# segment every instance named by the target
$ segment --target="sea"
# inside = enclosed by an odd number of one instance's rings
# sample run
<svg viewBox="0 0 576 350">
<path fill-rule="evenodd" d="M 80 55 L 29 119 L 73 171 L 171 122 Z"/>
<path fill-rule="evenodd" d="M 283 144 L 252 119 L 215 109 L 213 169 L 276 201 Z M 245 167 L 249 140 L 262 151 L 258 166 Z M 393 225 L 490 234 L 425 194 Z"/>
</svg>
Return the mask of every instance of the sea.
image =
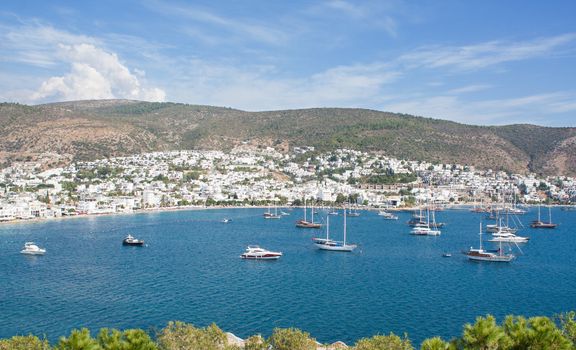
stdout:
<svg viewBox="0 0 576 350">
<path fill-rule="evenodd" d="M 386 220 L 373 211 L 362 211 L 360 216 L 347 218 L 348 241 L 359 245 L 353 253 L 321 251 L 314 246 L 311 238 L 326 235 L 324 230 L 296 228 L 295 222 L 303 216 L 302 209 L 284 210 L 290 215 L 277 220 L 263 219 L 264 209 L 227 209 L 151 212 L 126 215 L 75 218 L 0 225 L 0 338 L 29 334 L 45 336 L 53 343 L 73 329 L 87 327 L 94 333 L 104 327 L 123 329 L 142 328 L 154 335 L 174 319 L 202 327 L 215 323 L 224 330 L 243 338 L 256 334 L 269 336 L 274 328 L 298 327 L 323 343 L 340 340 L 352 345 L 361 338 L 381 334 L 407 334 L 415 346 L 428 337 L 440 336 L 447 340 L 461 335 L 465 324 L 474 322 L 477 317 L 492 313 L 500 323 L 506 315 L 550 316 L 576 309 L 576 212 L 552 209 L 552 218 L 560 225 L 555 229 L 531 229 L 528 224 L 537 217 L 536 207 L 516 219 L 525 226 L 517 234 L 530 237 L 530 243 L 509 247 L 518 257 L 511 263 L 470 262 L 461 252 L 479 245 L 479 225 L 488 223 L 483 215 L 463 210 L 447 210 L 436 213 L 436 220 L 446 223 L 440 236 L 412 236 L 407 223 L 410 213 L 399 213 L 399 220 Z M 278 261 L 250 261 L 239 258 L 249 244 L 284 253 Z M 19 252 L 28 240 L 48 250 L 44 256 L 25 256 Z M 340 216 L 330 216 L 331 238 L 342 239 L 344 217 Z M 145 247 L 125 247 L 121 242 L 128 233 L 146 241 Z M 325 222 L 328 211 L 319 210 L 316 218 Z"/>
</svg>

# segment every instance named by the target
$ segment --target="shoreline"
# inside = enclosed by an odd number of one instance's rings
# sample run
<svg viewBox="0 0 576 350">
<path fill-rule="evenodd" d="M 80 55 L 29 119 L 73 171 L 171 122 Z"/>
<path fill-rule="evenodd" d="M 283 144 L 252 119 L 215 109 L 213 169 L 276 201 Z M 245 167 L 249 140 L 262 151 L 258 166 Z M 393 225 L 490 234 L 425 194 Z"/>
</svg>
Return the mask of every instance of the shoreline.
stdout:
<svg viewBox="0 0 576 350">
<path fill-rule="evenodd" d="M 213 206 L 185 206 L 173 207 L 151 208 L 137 210 L 126 212 L 106 213 L 67 215 L 56 217 L 41 217 L 26 219 L 17 219 L 5 221 L 0 221 L 0 228 L 4 225 L 35 223 L 40 223 L 58 220 L 63 220 L 87 218 L 104 217 L 122 215 L 133 215 L 151 213 L 157 213 L 177 211 L 193 211 L 210 210 L 233 209 L 266 209 L 272 207 L 267 205 L 255 205 L 243 206 L 233 205 L 229 206 L 221 205 Z M 400 207 L 388 208 L 366 207 L 361 207 L 357 210 L 368 211 L 373 211 L 386 210 L 394 212 L 406 212 L 417 211 L 421 207 Z M 453 204 L 446 207 L 442 210 L 465 210 L 474 206 L 474 203 L 467 203 L 465 204 Z M 575 205 L 557 204 L 559 205 L 550 205 L 557 208 L 576 208 Z M 284 208 L 303 209 L 305 206 L 287 206 L 277 206 L 278 209 Z M 317 206 L 322 209 L 333 208 L 342 209 L 342 207 L 328 206 Z M 525 204 L 522 206 L 531 208 L 539 206 L 536 204 Z"/>
</svg>

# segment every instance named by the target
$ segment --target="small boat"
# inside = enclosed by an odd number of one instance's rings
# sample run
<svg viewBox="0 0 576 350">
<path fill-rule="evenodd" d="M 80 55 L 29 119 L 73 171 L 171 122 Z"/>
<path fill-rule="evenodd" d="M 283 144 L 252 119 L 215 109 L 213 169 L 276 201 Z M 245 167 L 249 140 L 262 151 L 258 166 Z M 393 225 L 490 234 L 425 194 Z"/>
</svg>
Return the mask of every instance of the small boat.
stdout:
<svg viewBox="0 0 576 350">
<path fill-rule="evenodd" d="M 26 242 L 24 246 L 23 250 L 20 251 L 21 254 L 30 255 L 44 255 L 46 251 L 46 249 L 41 248 L 37 246 L 34 242 Z"/>
<path fill-rule="evenodd" d="M 257 245 L 249 245 L 244 253 L 240 257 L 243 259 L 266 260 L 274 260 L 278 259 L 282 256 L 282 252 L 277 252 L 269 251 L 260 247 Z"/>
<path fill-rule="evenodd" d="M 452 254 L 448 252 L 444 252 L 442 255 L 442 257 L 451 257 L 452 255 Z"/>
<path fill-rule="evenodd" d="M 280 211 L 280 215 L 283 216 L 289 216 L 290 214 L 290 213 L 282 211 Z"/>
<path fill-rule="evenodd" d="M 132 235 L 128 234 L 124 239 L 122 243 L 125 246 L 143 246 L 144 244 L 144 242 L 145 241 L 134 238 Z"/>
<path fill-rule="evenodd" d="M 383 217 L 384 219 L 389 220 L 398 220 L 398 216 L 386 211 L 380 211 L 379 210 L 378 215 Z"/>
<path fill-rule="evenodd" d="M 228 223 L 232 221 L 232 220 L 233 219 L 225 218 L 220 221 L 223 223 Z"/>
</svg>

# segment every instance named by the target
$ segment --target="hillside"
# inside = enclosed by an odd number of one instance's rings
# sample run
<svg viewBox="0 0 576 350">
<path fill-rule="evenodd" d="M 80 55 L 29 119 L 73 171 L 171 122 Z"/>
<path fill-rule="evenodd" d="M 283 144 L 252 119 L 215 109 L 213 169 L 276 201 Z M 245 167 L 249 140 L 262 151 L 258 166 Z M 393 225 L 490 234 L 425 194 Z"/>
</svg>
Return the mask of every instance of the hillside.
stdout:
<svg viewBox="0 0 576 350">
<path fill-rule="evenodd" d="M 58 154 L 60 159 L 52 165 L 63 164 L 72 160 L 87 160 L 160 150 L 189 149 L 228 149 L 245 141 L 262 146 L 272 146 L 285 151 L 295 146 L 314 146 L 321 151 L 344 147 L 361 150 L 380 151 L 392 156 L 402 158 L 474 165 L 481 168 L 503 169 L 514 172 L 534 172 L 551 175 L 559 174 L 576 175 L 576 128 L 550 128 L 531 125 L 513 125 L 498 127 L 472 126 L 446 121 L 361 109 L 324 108 L 263 112 L 247 112 L 226 108 L 168 103 L 155 103 L 121 100 L 101 100 L 69 102 L 34 106 L 0 103 L 0 161 L 4 166 L 15 160 L 32 159 L 46 152 Z"/>
</svg>

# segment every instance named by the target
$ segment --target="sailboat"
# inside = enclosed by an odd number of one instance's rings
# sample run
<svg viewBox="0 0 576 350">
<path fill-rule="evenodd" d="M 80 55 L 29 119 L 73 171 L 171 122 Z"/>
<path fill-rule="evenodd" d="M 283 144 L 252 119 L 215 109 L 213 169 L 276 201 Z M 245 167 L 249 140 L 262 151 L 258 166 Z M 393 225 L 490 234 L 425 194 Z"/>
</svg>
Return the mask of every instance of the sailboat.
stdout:
<svg viewBox="0 0 576 350">
<path fill-rule="evenodd" d="M 430 219 L 430 210 L 428 207 L 427 210 L 426 221 L 416 224 L 409 234 L 413 235 L 417 235 L 436 236 L 440 235 L 441 231 L 437 229 L 438 226 L 436 225 L 434 212 L 432 210 L 432 222 Z"/>
<path fill-rule="evenodd" d="M 304 219 L 302 220 L 297 221 L 296 226 L 296 227 L 303 228 L 312 228 L 317 229 L 321 228 L 321 224 L 319 223 L 315 223 L 314 220 L 314 208 L 312 208 L 311 213 L 311 221 L 307 221 L 306 212 L 307 214 L 306 203 L 306 199 L 304 202 Z"/>
<path fill-rule="evenodd" d="M 346 217 L 346 210 L 344 207 L 343 232 L 343 241 L 336 241 L 331 239 L 329 235 L 329 216 L 327 216 L 326 233 L 326 238 L 313 238 L 314 244 L 320 249 L 325 250 L 347 252 L 351 252 L 358 246 L 354 244 L 347 244 L 346 240 L 347 236 Z"/>
<path fill-rule="evenodd" d="M 499 249 L 495 251 L 488 251 L 482 248 L 482 224 L 480 221 L 480 229 L 479 233 L 480 247 L 477 249 L 470 247 L 469 251 L 464 253 L 468 256 L 468 259 L 478 261 L 501 262 L 509 262 L 516 257 L 512 254 L 504 254 L 502 247 L 502 241 L 499 242 Z"/>
<path fill-rule="evenodd" d="M 270 210 L 270 207 L 268 207 L 268 211 L 263 214 L 264 218 L 267 219 L 280 219 L 281 217 L 281 215 L 279 215 L 277 210 L 277 206 L 274 206 L 274 212 L 273 214 Z"/>
<path fill-rule="evenodd" d="M 353 211 L 352 208 L 350 208 L 348 212 L 348 216 L 351 217 L 359 217 L 360 215 L 360 214 L 356 208 Z"/>
<path fill-rule="evenodd" d="M 553 223 L 552 224 L 551 217 L 551 208 L 552 207 L 548 206 L 549 212 L 549 218 L 548 223 L 541 221 L 540 212 L 540 204 L 538 207 L 538 219 L 533 221 L 530 225 L 533 228 L 547 228 L 549 229 L 556 228 L 557 224 Z"/>
</svg>

